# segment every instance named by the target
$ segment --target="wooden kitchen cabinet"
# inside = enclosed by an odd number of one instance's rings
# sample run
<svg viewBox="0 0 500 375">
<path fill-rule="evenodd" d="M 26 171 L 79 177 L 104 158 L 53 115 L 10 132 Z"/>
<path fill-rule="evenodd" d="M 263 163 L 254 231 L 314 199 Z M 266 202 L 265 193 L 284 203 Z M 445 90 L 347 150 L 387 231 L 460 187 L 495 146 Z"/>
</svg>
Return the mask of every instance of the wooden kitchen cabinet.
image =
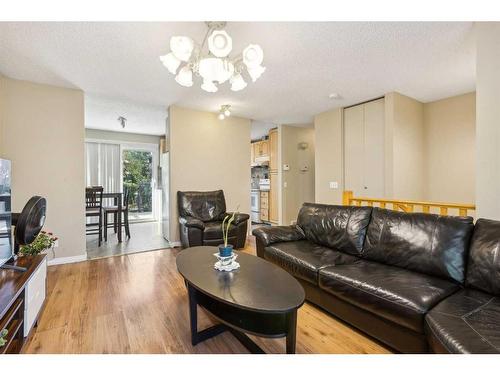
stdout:
<svg viewBox="0 0 500 375">
<path fill-rule="evenodd" d="M 262 221 L 269 222 L 269 192 L 267 191 L 261 191 L 260 194 L 260 216 Z"/>
<path fill-rule="evenodd" d="M 260 142 L 261 144 L 261 149 L 260 147 L 261 155 L 259 156 L 269 156 L 269 141 L 267 140 L 265 140 Z"/>
<path fill-rule="evenodd" d="M 269 133 L 269 153 L 270 157 L 269 168 L 271 172 L 277 172 L 278 170 L 278 130 L 276 129 L 272 129 Z"/>
<path fill-rule="evenodd" d="M 278 210 L 279 206 L 278 197 L 278 174 L 271 172 L 269 176 L 270 178 L 269 204 L 269 222 L 277 224 L 279 220 Z"/>
<path fill-rule="evenodd" d="M 269 155 L 269 141 L 267 140 L 262 140 L 264 141 L 260 141 L 252 143 L 254 157 L 254 161 L 257 158 L 264 157 L 268 157 Z"/>
</svg>

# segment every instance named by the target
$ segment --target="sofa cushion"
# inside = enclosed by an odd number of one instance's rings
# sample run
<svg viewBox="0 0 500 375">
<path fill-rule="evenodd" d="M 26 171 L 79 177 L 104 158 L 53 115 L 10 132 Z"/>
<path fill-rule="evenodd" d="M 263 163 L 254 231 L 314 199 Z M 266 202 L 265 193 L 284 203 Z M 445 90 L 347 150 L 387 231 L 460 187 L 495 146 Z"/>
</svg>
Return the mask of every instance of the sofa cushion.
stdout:
<svg viewBox="0 0 500 375">
<path fill-rule="evenodd" d="M 376 315 L 417 332 L 423 333 L 424 327 L 424 316 L 435 304 L 460 288 L 454 283 L 438 278 L 396 267 L 363 260 L 352 264 L 322 268 L 319 272 L 319 284 L 320 288 L 331 294 L 356 306 L 371 312 Z"/>
<path fill-rule="evenodd" d="M 300 210 L 297 223 L 302 229 L 307 239 L 317 244 L 345 252 L 354 255 L 359 255 L 362 251 L 363 245 L 365 238 L 367 227 L 370 221 L 371 207 L 341 206 L 305 203 Z"/>
<path fill-rule="evenodd" d="M 222 239 L 222 222 L 208 222 L 204 224 L 205 226 L 204 230 L 203 235 L 204 240 L 209 240 Z M 238 235 L 237 234 L 237 226 L 231 225 L 230 229 L 229 230 L 229 235 L 230 237 Z"/>
<path fill-rule="evenodd" d="M 226 215 L 226 206 L 224 194 L 222 190 L 218 190 L 216 191 L 201 192 L 193 191 L 177 192 L 179 216 L 191 216 L 204 222 L 215 221 L 222 221 Z"/>
<path fill-rule="evenodd" d="M 442 301 L 427 314 L 425 321 L 425 327 L 431 349 L 438 353 L 500 353 L 500 298 L 470 288 L 466 288 Z"/>
<path fill-rule="evenodd" d="M 466 285 L 476 288 L 495 295 L 500 295 L 500 221 L 496 221 L 484 219 L 478 219 L 475 226 L 471 242 L 466 281 Z"/>
<path fill-rule="evenodd" d="M 464 279 L 466 257 L 473 226 L 472 217 L 456 217 L 417 213 L 406 213 L 382 209 L 374 207 L 368 229 L 363 254 L 364 258 L 444 278 L 462 283 Z"/>
<path fill-rule="evenodd" d="M 318 270 L 324 267 L 357 262 L 358 258 L 311 242 L 306 240 L 286 242 L 276 243 L 264 248 L 264 258 L 278 265 L 296 277 L 307 281 L 317 285 L 318 279 Z"/>
</svg>

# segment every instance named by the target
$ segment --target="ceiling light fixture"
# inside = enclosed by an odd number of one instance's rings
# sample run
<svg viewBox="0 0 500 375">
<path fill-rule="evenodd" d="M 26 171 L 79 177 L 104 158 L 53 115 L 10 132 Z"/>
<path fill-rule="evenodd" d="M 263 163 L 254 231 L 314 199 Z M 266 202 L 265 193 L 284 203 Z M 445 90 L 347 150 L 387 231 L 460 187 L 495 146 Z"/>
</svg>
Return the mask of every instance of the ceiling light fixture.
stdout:
<svg viewBox="0 0 500 375">
<path fill-rule="evenodd" d="M 160 60 L 170 73 L 176 75 L 175 79 L 181 86 L 189 87 L 193 86 L 193 74 L 202 78 L 201 88 L 208 92 L 218 92 L 218 85 L 230 81 L 232 91 L 241 91 L 248 85 L 242 75 L 246 71 L 254 83 L 263 74 L 266 68 L 262 66 L 263 60 L 263 50 L 258 44 L 251 44 L 246 47 L 241 54 L 233 58 L 229 57 L 232 47 L 232 39 L 224 29 L 226 22 L 207 22 L 208 30 L 201 45 L 194 42 L 191 38 L 184 36 L 173 36 L 170 40 L 170 53 L 160 56 Z M 208 52 L 204 57 L 202 54 L 206 44 L 208 45 Z M 183 65 L 179 71 L 177 70 Z"/>
<path fill-rule="evenodd" d="M 221 105 L 218 116 L 219 120 L 223 120 L 231 115 L 230 109 L 231 105 Z"/>
</svg>

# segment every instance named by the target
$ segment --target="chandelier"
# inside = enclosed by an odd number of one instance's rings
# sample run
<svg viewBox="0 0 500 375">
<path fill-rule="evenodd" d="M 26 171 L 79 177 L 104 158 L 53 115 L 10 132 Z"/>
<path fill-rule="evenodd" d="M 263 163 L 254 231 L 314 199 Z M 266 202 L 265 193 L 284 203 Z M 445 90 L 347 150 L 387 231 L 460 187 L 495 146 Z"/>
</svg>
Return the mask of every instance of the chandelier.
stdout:
<svg viewBox="0 0 500 375">
<path fill-rule="evenodd" d="M 208 30 L 201 45 L 197 44 L 190 38 L 186 36 L 173 36 L 170 40 L 170 53 L 160 56 L 160 60 L 170 73 L 176 75 L 175 79 L 177 83 L 185 87 L 191 87 L 193 83 L 193 75 L 202 77 L 201 89 L 208 92 L 218 92 L 218 85 L 230 81 L 232 91 L 240 91 L 248 85 L 244 78 L 245 71 L 254 82 L 262 75 L 266 68 L 262 66 L 263 58 L 263 50 L 258 44 L 249 44 L 242 53 L 232 58 L 228 55 L 232 52 L 232 39 L 223 28 L 227 26 L 225 22 L 207 22 Z M 208 53 L 202 52 L 208 44 Z"/>
</svg>

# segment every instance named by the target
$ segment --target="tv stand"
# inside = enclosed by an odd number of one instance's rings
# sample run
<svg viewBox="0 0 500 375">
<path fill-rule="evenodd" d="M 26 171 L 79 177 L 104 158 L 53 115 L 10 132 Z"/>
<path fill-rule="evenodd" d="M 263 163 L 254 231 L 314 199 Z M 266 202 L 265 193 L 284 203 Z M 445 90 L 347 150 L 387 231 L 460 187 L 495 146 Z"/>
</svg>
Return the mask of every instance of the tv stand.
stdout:
<svg viewBox="0 0 500 375">
<path fill-rule="evenodd" d="M 4 269 L 13 270 L 21 272 L 26 272 L 28 268 L 26 267 L 19 266 L 14 264 L 16 260 L 15 258 L 11 258 L 11 259 L 2 265 L 1 264 L 0 269 Z"/>
<path fill-rule="evenodd" d="M 24 256 L 18 258 L 0 270 L 0 331 L 7 329 L 6 344 L 0 347 L 0 354 L 4 354 L 20 353 L 26 340 L 29 335 L 32 328 L 36 323 L 44 303 L 46 292 L 46 255 L 38 255 L 34 256 Z M 18 269 L 25 269 L 25 272 L 14 272 Z"/>
</svg>

